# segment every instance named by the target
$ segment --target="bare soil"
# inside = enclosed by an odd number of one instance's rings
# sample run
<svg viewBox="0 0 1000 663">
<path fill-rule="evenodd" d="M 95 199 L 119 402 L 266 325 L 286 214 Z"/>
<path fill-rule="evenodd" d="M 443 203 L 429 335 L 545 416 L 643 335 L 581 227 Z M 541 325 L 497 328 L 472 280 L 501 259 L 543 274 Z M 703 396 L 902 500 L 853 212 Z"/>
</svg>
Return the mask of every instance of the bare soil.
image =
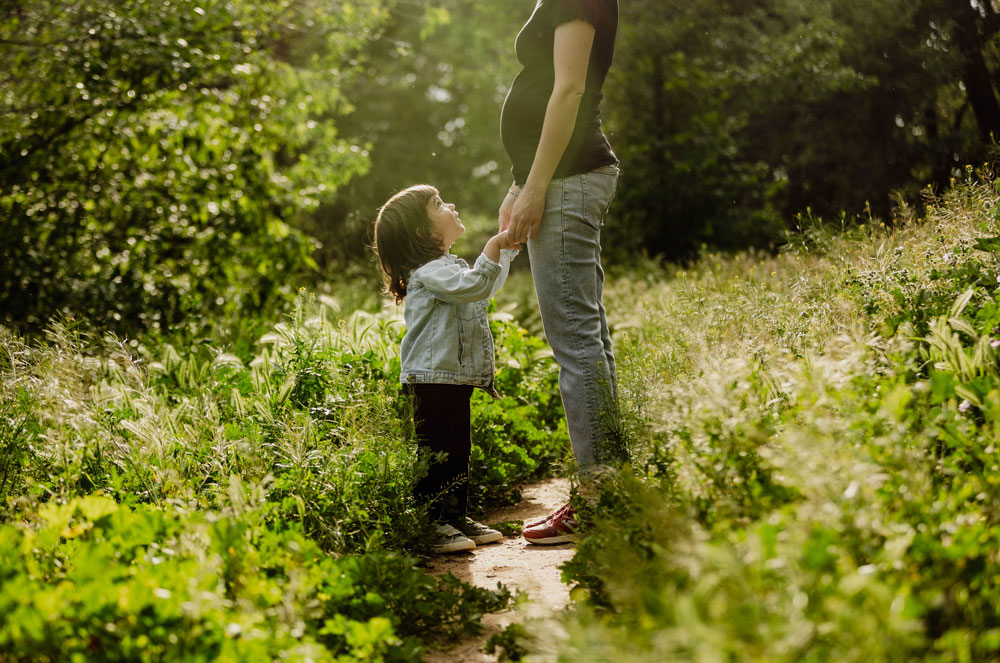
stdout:
<svg viewBox="0 0 1000 663">
<path fill-rule="evenodd" d="M 541 546 L 527 544 L 520 536 L 506 538 L 501 542 L 481 546 L 472 552 L 433 556 L 427 562 L 429 571 L 435 575 L 450 572 L 461 580 L 473 585 L 493 589 L 499 581 L 522 598 L 513 609 L 483 617 L 484 634 L 427 652 L 425 663 L 494 663 L 498 657 L 483 652 L 483 646 L 488 638 L 512 623 L 545 616 L 563 608 L 569 603 L 569 587 L 561 582 L 559 565 L 573 557 L 575 550 L 573 544 Z M 522 499 L 519 504 L 490 511 L 482 522 L 491 523 L 519 520 L 529 521 L 548 514 L 560 507 L 569 499 L 569 480 L 556 478 L 527 485 L 522 490 Z"/>
</svg>

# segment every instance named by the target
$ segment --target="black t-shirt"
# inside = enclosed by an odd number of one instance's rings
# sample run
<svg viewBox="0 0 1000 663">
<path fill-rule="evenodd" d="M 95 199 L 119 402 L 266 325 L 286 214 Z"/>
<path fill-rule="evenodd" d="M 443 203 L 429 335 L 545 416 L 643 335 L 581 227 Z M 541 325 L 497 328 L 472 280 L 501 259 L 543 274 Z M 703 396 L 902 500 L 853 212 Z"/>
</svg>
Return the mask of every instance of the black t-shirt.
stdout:
<svg viewBox="0 0 1000 663">
<path fill-rule="evenodd" d="M 553 50 L 555 28 L 561 24 L 580 19 L 595 26 L 595 35 L 589 62 L 585 91 L 581 101 L 573 135 L 553 177 L 567 177 L 618 162 L 601 128 L 599 105 L 603 97 L 601 89 L 612 62 L 618 21 L 618 0 L 539 0 L 532 15 L 519 33 L 515 42 L 516 54 L 522 68 L 513 81 L 501 112 L 501 140 L 513 166 L 514 181 L 520 185 L 524 183 L 530 170 L 541 134 L 546 109 L 554 84 Z"/>
</svg>

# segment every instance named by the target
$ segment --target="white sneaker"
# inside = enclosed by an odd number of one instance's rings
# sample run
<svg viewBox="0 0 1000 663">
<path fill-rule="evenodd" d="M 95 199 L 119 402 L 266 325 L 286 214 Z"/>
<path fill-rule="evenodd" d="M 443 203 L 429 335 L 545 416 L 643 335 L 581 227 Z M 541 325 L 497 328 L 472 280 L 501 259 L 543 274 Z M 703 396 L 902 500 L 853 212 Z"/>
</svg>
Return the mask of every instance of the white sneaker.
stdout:
<svg viewBox="0 0 1000 663">
<path fill-rule="evenodd" d="M 434 554 L 442 554 L 472 550 L 476 548 L 475 542 L 463 534 L 453 526 L 447 524 L 443 524 L 436 527 L 435 533 L 435 537 L 431 540 L 429 548 L 430 552 Z"/>
<path fill-rule="evenodd" d="M 455 524 L 455 528 L 461 533 L 472 540 L 477 546 L 500 541 L 504 538 L 501 532 L 466 517 L 462 521 Z"/>
</svg>

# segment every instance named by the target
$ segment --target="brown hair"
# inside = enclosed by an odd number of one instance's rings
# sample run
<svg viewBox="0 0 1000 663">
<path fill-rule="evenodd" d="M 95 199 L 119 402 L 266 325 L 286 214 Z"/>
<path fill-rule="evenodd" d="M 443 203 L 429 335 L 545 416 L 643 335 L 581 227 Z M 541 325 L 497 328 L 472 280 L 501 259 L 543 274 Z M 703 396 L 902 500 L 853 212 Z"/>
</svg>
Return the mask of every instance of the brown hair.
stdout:
<svg viewBox="0 0 1000 663">
<path fill-rule="evenodd" d="M 398 304 L 405 298 L 407 290 L 407 279 L 410 271 L 444 254 L 443 241 L 433 230 L 427 211 L 428 202 L 438 193 L 434 187 L 427 185 L 414 185 L 395 194 L 380 208 L 374 224 L 374 251 L 380 262 L 385 288 Z"/>
</svg>

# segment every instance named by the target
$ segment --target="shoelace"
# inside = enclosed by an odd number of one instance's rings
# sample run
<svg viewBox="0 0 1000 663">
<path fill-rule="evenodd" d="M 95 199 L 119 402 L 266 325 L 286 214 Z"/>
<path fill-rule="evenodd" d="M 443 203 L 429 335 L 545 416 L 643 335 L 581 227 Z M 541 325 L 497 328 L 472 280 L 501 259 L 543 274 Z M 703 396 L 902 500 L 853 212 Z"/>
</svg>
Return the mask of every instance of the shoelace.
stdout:
<svg viewBox="0 0 1000 663">
<path fill-rule="evenodd" d="M 566 503 L 555 512 L 548 517 L 545 522 L 548 523 L 559 519 L 563 517 L 567 512 L 572 510 L 571 503 Z"/>
</svg>

